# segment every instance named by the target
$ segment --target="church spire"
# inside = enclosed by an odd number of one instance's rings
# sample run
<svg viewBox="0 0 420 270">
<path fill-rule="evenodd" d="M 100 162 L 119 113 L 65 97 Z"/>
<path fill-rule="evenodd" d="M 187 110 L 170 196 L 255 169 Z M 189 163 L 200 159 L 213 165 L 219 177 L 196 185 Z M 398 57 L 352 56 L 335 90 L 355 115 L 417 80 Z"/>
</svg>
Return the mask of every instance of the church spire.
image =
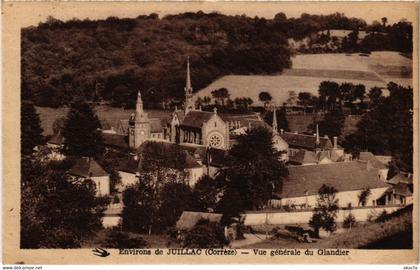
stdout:
<svg viewBox="0 0 420 270">
<path fill-rule="evenodd" d="M 143 113 L 143 104 L 140 91 L 139 89 L 137 96 L 136 107 L 136 114 L 139 115 Z"/>
<path fill-rule="evenodd" d="M 189 55 L 187 58 L 187 72 L 186 81 L 186 85 L 185 89 L 186 95 L 191 94 L 192 94 L 191 78 L 190 75 L 190 68 Z"/>
<path fill-rule="evenodd" d="M 277 118 L 276 113 L 276 107 L 274 104 L 273 113 L 273 122 L 272 124 L 273 134 L 278 134 Z"/>
<path fill-rule="evenodd" d="M 316 128 L 316 147 L 318 148 L 320 144 L 320 143 L 319 128 L 317 123 Z"/>
<path fill-rule="evenodd" d="M 185 102 L 184 107 L 185 113 L 186 115 L 189 111 L 194 110 L 193 93 L 192 94 L 193 90 L 191 84 L 190 70 L 190 66 L 189 57 L 187 59 L 187 66 L 186 85 L 184 89 L 185 91 Z"/>
</svg>

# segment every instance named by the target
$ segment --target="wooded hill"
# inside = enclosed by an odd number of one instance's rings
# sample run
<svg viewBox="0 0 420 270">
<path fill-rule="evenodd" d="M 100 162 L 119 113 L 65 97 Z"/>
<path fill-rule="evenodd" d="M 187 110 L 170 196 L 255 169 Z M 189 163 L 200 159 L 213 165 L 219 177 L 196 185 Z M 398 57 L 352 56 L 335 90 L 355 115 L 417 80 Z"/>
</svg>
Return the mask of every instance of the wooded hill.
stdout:
<svg viewBox="0 0 420 270">
<path fill-rule="evenodd" d="M 256 17 L 252 18 L 245 16 L 228 16 L 216 13 L 197 12 L 166 16 L 160 19 L 157 14 L 129 19 L 110 17 L 105 20 L 81 20 L 75 19 L 65 22 L 60 21 L 51 17 L 36 27 L 29 27 L 22 29 L 22 81 L 22 98 L 33 100 L 37 105 L 55 107 L 72 102 L 76 96 L 93 101 L 106 101 L 118 106 L 130 107 L 134 105 L 136 91 L 141 90 L 146 106 L 160 108 L 182 101 L 184 93 L 186 60 L 190 56 L 192 72 L 192 82 L 195 90 L 201 89 L 218 77 L 229 74 L 270 74 L 280 72 L 291 65 L 288 38 L 298 39 L 325 29 L 364 29 L 369 26 L 363 20 L 347 17 L 338 13 L 326 16 L 304 14 L 299 18 L 287 18 L 283 13 L 279 13 L 271 20 Z"/>
</svg>

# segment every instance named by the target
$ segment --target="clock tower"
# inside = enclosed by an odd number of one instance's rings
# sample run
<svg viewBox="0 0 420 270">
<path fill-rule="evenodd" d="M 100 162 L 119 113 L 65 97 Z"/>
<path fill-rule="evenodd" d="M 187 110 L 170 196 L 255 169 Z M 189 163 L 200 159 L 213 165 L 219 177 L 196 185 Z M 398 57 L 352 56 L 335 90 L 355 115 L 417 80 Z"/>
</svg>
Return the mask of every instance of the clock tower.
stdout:
<svg viewBox="0 0 420 270">
<path fill-rule="evenodd" d="M 143 104 L 140 91 L 139 90 L 137 97 L 136 106 L 136 110 L 135 114 L 132 114 L 129 121 L 129 147 L 132 149 L 136 149 L 144 142 L 150 138 L 150 122 L 147 113 L 144 112 L 143 108 Z"/>
</svg>

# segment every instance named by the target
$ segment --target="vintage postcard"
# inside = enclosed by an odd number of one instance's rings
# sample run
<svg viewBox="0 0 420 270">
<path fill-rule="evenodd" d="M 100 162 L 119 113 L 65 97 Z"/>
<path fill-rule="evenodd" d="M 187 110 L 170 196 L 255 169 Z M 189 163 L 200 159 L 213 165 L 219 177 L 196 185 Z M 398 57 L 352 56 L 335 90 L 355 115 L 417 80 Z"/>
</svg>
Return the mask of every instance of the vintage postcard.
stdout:
<svg viewBox="0 0 420 270">
<path fill-rule="evenodd" d="M 4 1 L 3 8 L 3 264 L 381 264 L 418 264 L 418 2 L 228 2 L 134 2 L 24 2 Z"/>
</svg>

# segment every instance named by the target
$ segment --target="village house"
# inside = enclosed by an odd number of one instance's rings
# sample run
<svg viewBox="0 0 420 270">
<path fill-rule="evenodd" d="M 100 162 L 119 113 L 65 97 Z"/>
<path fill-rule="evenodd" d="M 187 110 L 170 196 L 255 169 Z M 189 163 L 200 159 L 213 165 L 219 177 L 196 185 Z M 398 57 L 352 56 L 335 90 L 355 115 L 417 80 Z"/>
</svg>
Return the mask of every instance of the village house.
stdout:
<svg viewBox="0 0 420 270">
<path fill-rule="evenodd" d="M 110 195 L 110 180 L 109 173 L 104 170 L 95 160 L 89 157 L 82 157 L 77 160 L 75 164 L 67 173 L 74 179 L 91 180 L 94 184 L 96 191 L 96 196 L 100 197 Z"/>
<path fill-rule="evenodd" d="M 375 169 L 370 168 L 366 163 L 358 161 L 350 161 L 348 162 L 341 162 L 303 166 L 289 166 L 289 176 L 283 179 L 282 189 L 275 193 L 276 198 L 271 201 L 272 207 L 278 208 L 283 207 L 298 209 L 313 208 L 316 204 L 319 188 L 323 185 L 334 187 L 337 191 L 336 197 L 338 200 L 339 207 L 346 207 L 350 206 L 355 207 L 360 206 L 359 195 L 364 189 L 370 189 L 370 194 L 366 201 L 366 206 L 375 206 L 379 204 L 386 204 L 380 199 L 391 186 L 380 180 Z"/>
<path fill-rule="evenodd" d="M 386 181 L 391 187 L 384 196 L 383 200 L 388 204 L 394 204 L 407 205 L 413 203 L 413 181 L 412 174 L 408 173 L 403 173 L 398 173 L 390 179 Z"/>
<path fill-rule="evenodd" d="M 281 131 L 280 136 L 288 145 L 289 152 L 288 165 L 304 165 L 327 164 L 329 163 L 346 161 L 351 160 L 345 155 L 343 147 L 339 146 L 337 136 L 333 137 L 333 144 L 328 136 L 320 137 L 317 124 L 316 132 L 313 136 L 304 134 L 285 132 Z"/>
</svg>

